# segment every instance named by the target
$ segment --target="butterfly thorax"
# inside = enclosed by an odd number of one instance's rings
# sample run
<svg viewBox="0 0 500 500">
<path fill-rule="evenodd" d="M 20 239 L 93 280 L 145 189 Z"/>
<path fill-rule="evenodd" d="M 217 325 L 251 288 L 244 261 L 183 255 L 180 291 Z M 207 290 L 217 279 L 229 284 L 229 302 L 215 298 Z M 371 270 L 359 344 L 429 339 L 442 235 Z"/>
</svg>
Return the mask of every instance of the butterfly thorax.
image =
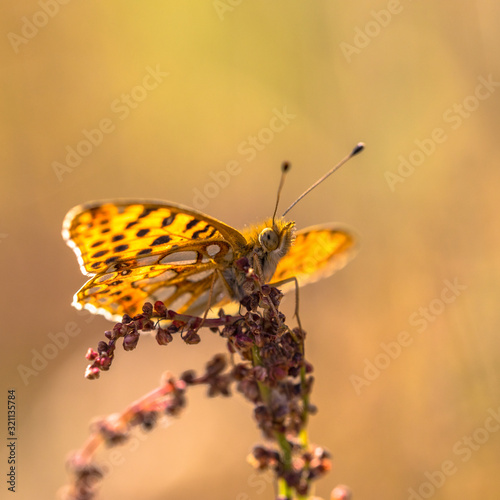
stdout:
<svg viewBox="0 0 500 500">
<path fill-rule="evenodd" d="M 247 244 L 241 256 L 248 258 L 250 264 L 263 283 L 269 283 L 274 275 L 278 264 L 281 259 L 289 250 L 293 243 L 294 235 L 294 222 L 286 222 L 282 220 L 273 220 L 271 219 L 260 225 L 252 227 L 242 233 L 247 240 Z M 244 273 L 231 266 L 222 272 L 223 276 L 236 299 L 239 300 L 248 292 L 243 288 L 246 281 Z"/>
</svg>

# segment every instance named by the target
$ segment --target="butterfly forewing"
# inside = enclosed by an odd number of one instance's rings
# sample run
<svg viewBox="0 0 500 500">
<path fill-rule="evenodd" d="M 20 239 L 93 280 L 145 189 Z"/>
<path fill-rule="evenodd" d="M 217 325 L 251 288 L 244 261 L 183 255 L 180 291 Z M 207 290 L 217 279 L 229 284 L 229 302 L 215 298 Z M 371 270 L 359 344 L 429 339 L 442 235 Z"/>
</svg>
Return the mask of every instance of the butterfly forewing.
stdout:
<svg viewBox="0 0 500 500">
<path fill-rule="evenodd" d="M 97 274 L 103 272 L 116 262 L 137 259 L 165 253 L 166 251 L 190 240 L 225 240 L 238 249 L 246 244 L 244 237 L 236 230 L 208 216 L 181 206 L 148 202 L 117 202 L 92 203 L 77 207 L 68 213 L 63 224 L 63 235 L 69 245 L 73 247 L 79 259 L 84 274 Z"/>
<path fill-rule="evenodd" d="M 132 202 L 109 202 L 76 207 L 66 216 L 63 233 L 65 239 L 77 254 L 83 273 L 92 277 L 75 296 L 73 304 L 77 307 L 83 307 L 112 319 L 120 319 L 124 312 L 132 316 L 140 311 L 146 301 L 162 300 L 166 305 L 182 312 L 193 306 L 206 307 L 210 289 L 214 291 L 212 303 L 221 302 L 224 287 L 216 270 L 230 266 L 235 256 L 247 242 L 239 232 L 212 218 L 186 208 L 171 204 Z"/>
<path fill-rule="evenodd" d="M 353 236 L 348 232 L 330 225 L 320 225 L 304 229 L 296 233 L 294 243 L 288 252 L 280 261 L 270 283 L 282 282 L 297 278 L 300 287 L 329 276 L 346 265 L 349 260 L 355 255 L 355 242 Z M 281 288 L 285 291 L 294 286 L 292 282 Z"/>
</svg>

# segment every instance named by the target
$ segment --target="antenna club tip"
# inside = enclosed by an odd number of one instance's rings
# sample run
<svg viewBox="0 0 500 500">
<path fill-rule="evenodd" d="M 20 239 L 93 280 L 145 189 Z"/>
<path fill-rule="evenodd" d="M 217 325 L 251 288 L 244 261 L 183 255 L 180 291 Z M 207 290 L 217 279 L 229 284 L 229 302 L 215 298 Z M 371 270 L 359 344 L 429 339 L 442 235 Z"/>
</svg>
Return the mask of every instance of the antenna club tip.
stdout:
<svg viewBox="0 0 500 500">
<path fill-rule="evenodd" d="M 350 155 L 351 157 L 358 154 L 364 150 L 365 146 L 366 145 L 362 142 L 359 142 L 355 147 Z"/>
<path fill-rule="evenodd" d="M 291 164 L 288 162 L 286 161 L 282 163 L 281 169 L 283 173 L 284 173 L 288 172 L 291 168 Z"/>
</svg>

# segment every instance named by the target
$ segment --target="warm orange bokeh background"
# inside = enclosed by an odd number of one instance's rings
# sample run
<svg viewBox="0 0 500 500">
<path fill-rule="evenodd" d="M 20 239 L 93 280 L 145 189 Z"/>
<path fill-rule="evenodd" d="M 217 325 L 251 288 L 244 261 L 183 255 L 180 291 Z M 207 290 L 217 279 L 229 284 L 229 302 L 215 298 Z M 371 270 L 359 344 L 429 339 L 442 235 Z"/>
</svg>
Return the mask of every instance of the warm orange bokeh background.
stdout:
<svg viewBox="0 0 500 500">
<path fill-rule="evenodd" d="M 499 409 L 499 281 L 499 86 L 473 97 L 480 78 L 500 80 L 500 6 L 490 1 L 461 2 L 369 1 L 351 2 L 233 1 L 206 2 L 68 2 L 35 34 L 20 43 L 25 17 L 43 22 L 39 1 L 10 2 L 1 16 L 2 46 L 2 163 L 0 244 L 3 314 L 2 395 L 8 386 L 18 389 L 18 499 L 50 499 L 65 481 L 64 457 L 84 441 L 91 417 L 117 411 L 156 385 L 162 372 L 201 368 L 211 354 L 224 349 L 222 341 L 208 332 L 200 346 L 186 346 L 180 340 L 163 349 L 146 337 L 132 354 L 120 350 L 112 370 L 94 383 L 83 379 L 86 348 L 95 346 L 110 323 L 78 314 L 70 305 L 72 295 L 84 282 L 74 256 L 60 237 L 61 222 L 68 209 L 87 200 L 118 197 L 157 198 L 193 206 L 194 189 L 204 190 L 212 174 L 236 160 L 243 169 L 203 210 L 237 227 L 268 217 L 273 209 L 280 164 L 285 158 L 294 164 L 282 197 L 283 208 L 361 139 L 368 149 L 290 212 L 299 227 L 336 220 L 355 229 L 360 241 L 360 255 L 335 277 L 306 288 L 301 297 L 301 317 L 309 335 L 307 352 L 317 371 L 313 399 L 320 411 L 310 422 L 311 438 L 334 453 L 334 470 L 318 484 L 317 494 L 325 498 L 336 483 L 350 484 L 357 499 L 405 499 L 448 459 L 456 467 L 432 499 L 467 498 L 497 499 L 500 433 L 481 431 L 490 411 Z M 139 498 L 272 499 L 272 487 L 254 476 L 244 457 L 259 438 L 247 405 L 238 398 L 208 400 L 201 390 L 194 390 L 185 413 L 167 429 L 157 429 L 135 450 L 130 445 L 119 451 L 121 460 L 103 486 L 102 498 L 129 500 Z M 82 331 L 25 385 L 17 370 L 50 343 L 48 335 L 63 331 L 73 321 Z M 374 380 L 356 393 L 350 377 L 363 375 L 366 361 L 381 360 L 381 344 L 393 342 L 403 330 L 414 341 Z M 66 146 L 74 147 L 105 118 L 115 127 L 76 167 L 57 178 L 52 163 L 65 161 Z M 243 150 L 248 137 L 268 127 L 275 108 L 296 115 L 249 163 Z M 419 161 L 416 142 L 429 138 L 437 127 L 441 143 L 428 144 L 429 155 L 391 191 L 386 174 L 397 171 L 401 155 Z M 122 95 L 141 84 L 149 66 L 168 73 L 156 88 L 143 93 L 134 109 L 117 107 Z M 439 301 L 447 280 L 467 286 L 449 305 Z M 431 305 L 438 313 L 427 324 L 415 322 L 420 307 Z M 482 442 L 467 456 L 463 436 L 473 435 Z M 365 46 L 347 56 L 343 53 L 356 42 Z M 470 111 L 459 118 L 457 105 L 464 103 Z M 371 37 L 361 40 L 366 27 Z M 392 9 L 391 20 L 383 12 Z"/>
</svg>

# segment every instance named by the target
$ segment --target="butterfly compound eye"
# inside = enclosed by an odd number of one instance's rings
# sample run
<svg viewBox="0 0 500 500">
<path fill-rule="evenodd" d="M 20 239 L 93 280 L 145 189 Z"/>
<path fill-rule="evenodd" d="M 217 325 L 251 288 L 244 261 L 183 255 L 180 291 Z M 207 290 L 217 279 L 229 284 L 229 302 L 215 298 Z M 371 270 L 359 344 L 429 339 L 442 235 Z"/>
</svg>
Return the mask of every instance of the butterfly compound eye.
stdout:
<svg viewBox="0 0 500 500">
<path fill-rule="evenodd" d="M 266 228 L 261 231 L 258 238 L 261 245 L 266 251 L 273 251 L 278 247 L 279 243 L 279 237 L 273 229 L 269 228 Z"/>
</svg>

